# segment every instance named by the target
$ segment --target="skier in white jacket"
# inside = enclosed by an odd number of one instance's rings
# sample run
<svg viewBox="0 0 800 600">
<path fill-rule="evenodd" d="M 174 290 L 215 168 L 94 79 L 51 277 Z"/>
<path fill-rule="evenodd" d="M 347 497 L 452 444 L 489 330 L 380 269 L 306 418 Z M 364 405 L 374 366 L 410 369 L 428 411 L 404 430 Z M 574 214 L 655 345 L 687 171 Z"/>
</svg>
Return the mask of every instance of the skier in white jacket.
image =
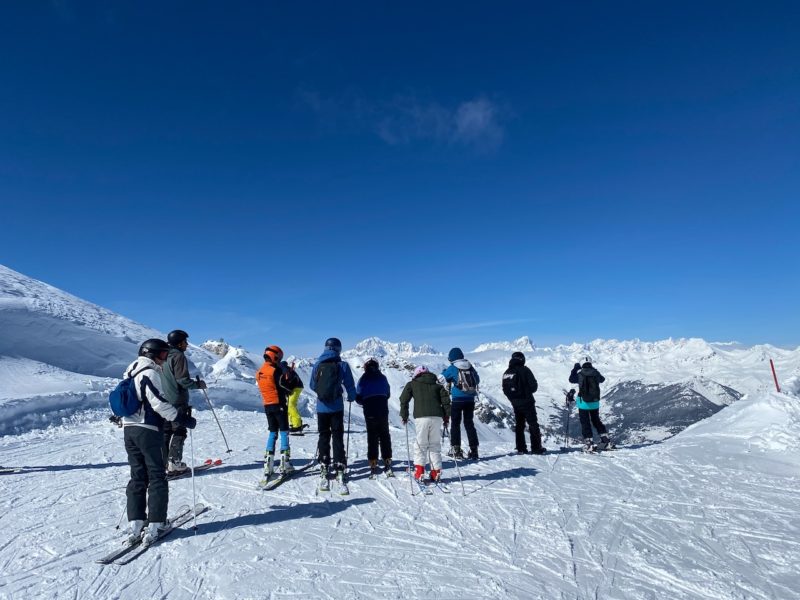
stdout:
<svg viewBox="0 0 800 600">
<path fill-rule="evenodd" d="M 167 402 L 163 395 L 161 379 L 161 366 L 169 353 L 169 345 L 161 339 L 147 339 L 139 348 L 139 357 L 125 370 L 124 379 L 134 378 L 137 394 L 142 404 L 139 411 L 123 420 L 125 446 L 132 475 L 127 486 L 127 512 L 130 528 L 129 542 L 141 538 L 143 544 L 148 545 L 158 538 L 159 530 L 167 526 L 168 490 L 163 452 L 163 429 L 165 421 L 178 421 L 181 425 L 193 430 L 197 422 L 192 416 L 179 415 L 176 408 Z M 144 523 L 147 518 L 149 526 L 144 530 Z"/>
</svg>

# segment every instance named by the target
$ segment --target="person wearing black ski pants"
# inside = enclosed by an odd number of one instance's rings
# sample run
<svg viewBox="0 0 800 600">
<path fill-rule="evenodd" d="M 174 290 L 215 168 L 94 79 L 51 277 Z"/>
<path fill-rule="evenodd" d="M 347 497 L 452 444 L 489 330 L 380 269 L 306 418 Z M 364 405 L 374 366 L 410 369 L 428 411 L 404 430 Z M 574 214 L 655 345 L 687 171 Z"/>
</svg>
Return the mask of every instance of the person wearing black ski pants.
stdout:
<svg viewBox="0 0 800 600">
<path fill-rule="evenodd" d="M 475 401 L 460 401 L 453 397 L 451 404 L 451 446 L 456 447 L 461 447 L 461 424 L 463 415 L 463 422 L 470 448 L 477 448 L 479 443 L 476 429 L 474 423 L 474 419 Z"/>
<path fill-rule="evenodd" d="M 333 440 L 333 465 L 342 465 L 346 464 L 345 456 L 344 439 L 343 411 L 327 413 L 321 412 L 317 414 L 319 435 L 318 448 L 320 464 L 329 465 L 331 456 L 331 437 Z"/>
<path fill-rule="evenodd" d="M 162 451 L 163 436 L 161 432 L 141 427 L 124 427 L 124 440 L 129 462 L 131 478 L 127 486 L 127 512 L 130 519 L 145 519 L 145 514 L 150 521 L 162 523 L 167 520 L 168 488 Z"/>
<path fill-rule="evenodd" d="M 515 433 L 516 449 L 521 452 L 527 451 L 525 436 L 525 424 L 527 423 L 529 428 L 531 449 L 534 453 L 539 453 L 543 452 L 541 436 L 536 409 L 535 402 L 530 401 L 521 405 L 513 405 L 515 420 Z"/>
<path fill-rule="evenodd" d="M 579 409 L 579 418 L 584 439 L 593 437 L 592 428 L 592 424 L 594 427 L 601 436 L 607 434 L 607 429 L 601 421 L 599 414 L 599 409 L 594 409 L 590 410 L 586 409 Z"/>
</svg>

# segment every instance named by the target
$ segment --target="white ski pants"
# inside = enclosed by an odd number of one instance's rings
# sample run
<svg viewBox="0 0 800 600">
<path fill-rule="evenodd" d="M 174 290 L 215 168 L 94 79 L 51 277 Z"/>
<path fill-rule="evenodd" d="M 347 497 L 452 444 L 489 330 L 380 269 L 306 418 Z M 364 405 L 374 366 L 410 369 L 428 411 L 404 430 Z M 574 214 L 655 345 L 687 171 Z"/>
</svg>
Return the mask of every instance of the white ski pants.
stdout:
<svg viewBox="0 0 800 600">
<path fill-rule="evenodd" d="M 441 433 L 443 421 L 442 417 L 421 417 L 415 419 L 416 437 L 416 441 L 414 453 L 414 461 L 416 465 L 425 465 L 428 461 L 428 456 L 430 456 L 431 469 L 442 470 L 441 437 Z"/>
</svg>

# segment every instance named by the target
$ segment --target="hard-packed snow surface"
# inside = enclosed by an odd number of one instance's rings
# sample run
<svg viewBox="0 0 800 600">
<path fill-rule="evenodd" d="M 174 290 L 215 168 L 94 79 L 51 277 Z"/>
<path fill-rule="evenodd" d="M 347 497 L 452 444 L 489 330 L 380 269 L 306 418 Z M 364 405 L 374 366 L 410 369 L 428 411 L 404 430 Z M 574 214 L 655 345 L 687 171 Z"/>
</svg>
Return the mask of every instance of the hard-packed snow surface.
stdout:
<svg viewBox="0 0 800 600">
<path fill-rule="evenodd" d="M 513 445 L 506 432 L 482 429 L 482 461 L 460 463 L 464 496 L 452 460 L 444 463 L 452 494 L 415 495 L 401 468 L 396 480 L 366 478 L 365 435 L 353 434 L 350 439 L 352 473 L 351 496 L 317 492 L 315 472 L 289 481 L 273 492 L 256 491 L 265 434 L 263 414 L 226 410 L 219 413 L 234 452 L 224 457 L 219 432 L 208 411 L 200 414 L 194 437 L 196 459 L 223 456 L 225 463 L 196 477 L 197 500 L 212 507 L 199 521 L 196 533 L 187 527 L 126 566 L 101 566 L 92 562 L 121 541 L 114 526 L 123 508 L 127 470 L 120 430 L 87 415 L 57 427 L 0 438 L 3 462 L 27 468 L 21 473 L 0 475 L 0 501 L 4 541 L 0 547 L 0 598 L 448 598 L 787 599 L 800 597 L 800 519 L 797 508 L 800 498 L 800 405 L 797 398 L 767 392 L 738 402 L 661 444 L 621 449 L 605 455 L 586 455 L 573 451 L 543 456 L 508 455 Z M 300 465 L 314 454 L 316 436 L 292 437 L 294 463 Z M 170 505 L 192 503 L 190 479 L 170 483 Z M 392 430 L 395 459 L 406 455 L 404 431 Z"/>
</svg>

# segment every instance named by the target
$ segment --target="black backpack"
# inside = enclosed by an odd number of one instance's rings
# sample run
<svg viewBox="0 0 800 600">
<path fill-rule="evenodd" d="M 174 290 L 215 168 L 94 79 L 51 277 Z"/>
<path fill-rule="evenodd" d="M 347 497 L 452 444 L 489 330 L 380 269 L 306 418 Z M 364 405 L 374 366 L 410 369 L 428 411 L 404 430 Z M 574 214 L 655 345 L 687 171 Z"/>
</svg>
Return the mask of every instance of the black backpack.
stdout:
<svg viewBox="0 0 800 600">
<path fill-rule="evenodd" d="M 341 385 L 340 366 L 340 361 L 327 361 L 319 364 L 316 374 L 316 393 L 319 399 L 325 402 L 333 402 L 340 394 Z"/>
<path fill-rule="evenodd" d="M 458 368 L 458 376 L 455 384 L 458 389 L 467 394 L 477 394 L 477 382 L 474 370 L 471 366 L 469 369 L 464 369 Z"/>
<path fill-rule="evenodd" d="M 504 395 L 510 400 L 513 399 L 521 399 L 525 397 L 524 388 L 524 383 L 517 368 L 509 367 L 504 373 L 502 379 L 502 387 Z"/>
<path fill-rule="evenodd" d="M 596 376 L 588 375 L 590 376 L 583 376 L 581 379 L 579 394 L 583 401 L 588 402 L 598 401 L 600 398 L 600 388 Z"/>
</svg>

